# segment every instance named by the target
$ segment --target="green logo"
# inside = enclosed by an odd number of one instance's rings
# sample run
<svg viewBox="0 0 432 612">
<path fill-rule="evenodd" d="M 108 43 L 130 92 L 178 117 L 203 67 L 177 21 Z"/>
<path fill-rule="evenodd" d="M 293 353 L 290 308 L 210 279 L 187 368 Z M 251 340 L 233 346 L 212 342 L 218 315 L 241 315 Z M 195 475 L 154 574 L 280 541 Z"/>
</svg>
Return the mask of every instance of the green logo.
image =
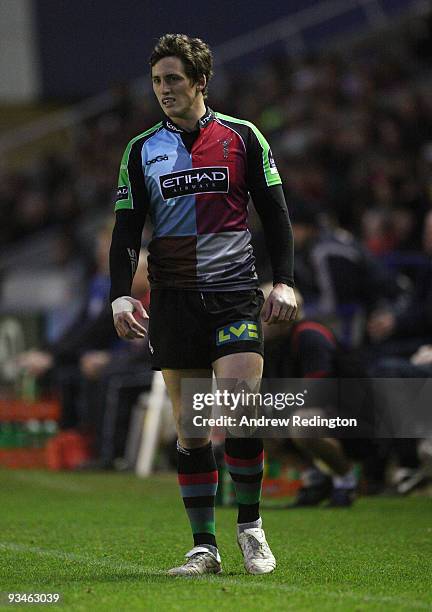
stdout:
<svg viewBox="0 0 432 612">
<path fill-rule="evenodd" d="M 248 340 L 259 340 L 259 329 L 257 324 L 252 321 L 239 321 L 220 328 L 216 330 L 216 343 L 218 346 L 229 343 Z"/>
</svg>

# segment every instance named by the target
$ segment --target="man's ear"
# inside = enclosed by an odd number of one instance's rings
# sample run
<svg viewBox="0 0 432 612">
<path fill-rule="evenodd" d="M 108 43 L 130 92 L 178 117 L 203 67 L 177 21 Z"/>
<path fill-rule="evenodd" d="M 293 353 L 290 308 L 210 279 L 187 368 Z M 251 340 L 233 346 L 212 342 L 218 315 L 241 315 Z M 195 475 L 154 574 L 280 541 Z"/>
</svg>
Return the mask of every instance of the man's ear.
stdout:
<svg viewBox="0 0 432 612">
<path fill-rule="evenodd" d="M 207 82 L 205 75 L 203 75 L 198 79 L 197 84 L 197 90 L 200 91 L 204 91 L 206 86 Z"/>
</svg>

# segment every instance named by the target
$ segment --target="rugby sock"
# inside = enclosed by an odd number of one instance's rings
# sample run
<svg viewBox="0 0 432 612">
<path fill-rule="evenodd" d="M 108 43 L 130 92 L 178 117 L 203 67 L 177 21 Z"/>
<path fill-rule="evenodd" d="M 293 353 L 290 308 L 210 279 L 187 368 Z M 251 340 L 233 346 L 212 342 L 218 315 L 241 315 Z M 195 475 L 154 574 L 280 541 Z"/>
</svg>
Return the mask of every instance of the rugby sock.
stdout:
<svg viewBox="0 0 432 612">
<path fill-rule="evenodd" d="M 225 462 L 234 484 L 238 506 L 238 524 L 246 524 L 253 523 L 259 520 L 259 506 L 263 474 L 264 460 L 263 442 L 262 439 L 250 438 L 226 438 L 225 443 Z"/>
<path fill-rule="evenodd" d="M 237 533 L 239 534 L 246 530 L 246 529 L 257 528 L 261 528 L 262 526 L 262 520 L 260 517 L 258 520 L 248 523 L 238 523 L 237 526 Z"/>
<path fill-rule="evenodd" d="M 207 445 L 194 449 L 184 449 L 177 442 L 178 466 L 178 479 L 184 504 L 191 526 L 195 546 L 206 546 L 214 554 L 217 547 L 215 536 L 215 498 L 218 481 L 218 472 L 211 441 Z"/>
</svg>

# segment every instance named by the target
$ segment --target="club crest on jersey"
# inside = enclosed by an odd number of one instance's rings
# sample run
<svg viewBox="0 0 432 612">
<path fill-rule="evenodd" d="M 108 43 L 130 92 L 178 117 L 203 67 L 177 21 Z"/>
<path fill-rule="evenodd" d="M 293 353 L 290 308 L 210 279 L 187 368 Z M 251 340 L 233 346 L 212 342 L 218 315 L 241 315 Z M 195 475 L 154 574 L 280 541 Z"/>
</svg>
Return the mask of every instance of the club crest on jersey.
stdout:
<svg viewBox="0 0 432 612">
<path fill-rule="evenodd" d="M 230 137 L 228 137 L 224 139 L 219 139 L 218 142 L 222 145 L 223 153 L 223 157 L 224 159 L 228 159 L 229 151 L 229 146 L 233 139 Z"/>
<path fill-rule="evenodd" d="M 229 167 L 202 167 L 178 171 L 159 176 L 160 189 L 164 200 L 186 196 L 201 193 L 227 193 L 229 189 Z"/>
<path fill-rule="evenodd" d="M 245 321 L 241 320 L 227 325 L 216 330 L 216 342 L 217 346 L 240 341 L 255 340 L 259 340 L 259 330 L 256 322 L 250 321 Z"/>
</svg>

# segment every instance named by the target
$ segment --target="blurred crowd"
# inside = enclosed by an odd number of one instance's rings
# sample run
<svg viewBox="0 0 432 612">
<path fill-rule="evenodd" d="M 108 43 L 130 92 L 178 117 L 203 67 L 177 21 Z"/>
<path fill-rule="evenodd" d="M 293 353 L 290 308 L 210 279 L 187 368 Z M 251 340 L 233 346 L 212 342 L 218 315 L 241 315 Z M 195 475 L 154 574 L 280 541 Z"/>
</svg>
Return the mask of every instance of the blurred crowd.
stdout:
<svg viewBox="0 0 432 612">
<path fill-rule="evenodd" d="M 210 105 L 217 110 L 253 121 L 269 139 L 283 182 L 294 231 L 296 248 L 295 283 L 303 298 L 304 321 L 319 321 L 322 328 L 310 328 L 306 349 L 317 342 L 317 351 L 323 350 L 323 328 L 337 334 L 330 344 L 352 366 L 351 375 L 382 377 L 429 377 L 432 372 L 432 109 L 429 68 L 432 49 L 429 18 L 424 21 L 421 37 L 408 32 L 396 45 L 370 43 L 344 52 L 292 58 L 281 52 L 242 72 L 221 67 L 209 96 Z M 123 401 L 128 405 L 136 399 L 138 386 L 151 384 L 146 348 L 125 347 L 114 338 L 107 306 L 107 230 L 111 221 L 119 161 L 129 139 L 160 119 L 149 95 L 134 97 L 126 85 L 115 87 L 113 108 L 75 128 L 73 149 L 44 156 L 24 171 L 1 169 L 0 208 L 3 220 L 0 229 L 1 256 L 50 229 L 60 236 L 61 247 L 53 262 L 60 267 L 79 262 L 84 298 L 76 323 L 57 327 L 42 351 L 24 356 L 21 365 L 39 376 L 55 369 L 57 386 L 64 398 L 63 426 L 75 426 L 90 406 L 98 405 L 93 423 L 101 422 L 110 390 L 115 386 L 119 403 L 120 393 L 113 383 L 136 367 L 137 379 L 133 379 Z M 410 490 L 409 482 L 419 483 L 423 477 L 418 438 L 400 444 L 385 443 L 369 452 L 378 467 L 369 481 L 384 481 L 387 461 L 391 453 L 402 472 L 397 486 Z M 260 224 L 251 206 L 250 219 L 261 283 L 270 280 L 271 274 Z M 111 438 L 105 456 L 98 447 L 105 466 L 111 465 L 116 452 Z M 98 239 L 82 230 L 96 218 L 100 227 Z M 149 288 L 137 280 L 136 295 L 146 301 Z M 332 360 L 325 368 L 326 376 L 340 375 Z M 277 370 L 277 376 L 292 374 L 286 363 Z M 294 336 L 281 331 L 281 339 L 289 337 L 290 355 Z M 80 417 L 73 400 L 79 387 Z M 99 337 L 94 330 L 95 322 L 103 327 Z M 279 353 L 289 346 L 284 342 L 277 344 Z M 89 322 L 90 335 L 83 328 L 83 320 Z M 313 447 L 300 451 L 313 456 Z M 335 466 L 344 464 L 343 460 L 336 457 Z M 298 376 L 311 375 L 303 368 Z"/>
</svg>

